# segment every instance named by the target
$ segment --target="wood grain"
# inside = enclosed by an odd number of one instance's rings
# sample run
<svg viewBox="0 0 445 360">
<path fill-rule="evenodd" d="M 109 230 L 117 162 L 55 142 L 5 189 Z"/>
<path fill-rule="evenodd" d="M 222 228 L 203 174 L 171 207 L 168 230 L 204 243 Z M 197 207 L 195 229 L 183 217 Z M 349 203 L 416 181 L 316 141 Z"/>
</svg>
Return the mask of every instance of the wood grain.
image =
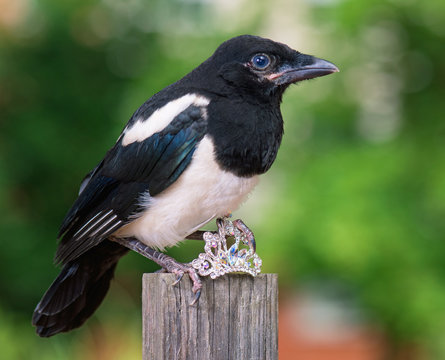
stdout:
<svg viewBox="0 0 445 360">
<path fill-rule="evenodd" d="M 227 360 L 278 360 L 278 279 L 276 274 L 261 274 L 256 277 L 238 274 L 229 274 L 215 280 L 203 277 L 203 287 L 201 296 L 197 304 L 189 306 L 193 299 L 190 280 L 186 275 L 176 287 L 171 285 L 175 280 L 175 275 L 158 273 L 143 275 L 143 360 Z"/>
</svg>

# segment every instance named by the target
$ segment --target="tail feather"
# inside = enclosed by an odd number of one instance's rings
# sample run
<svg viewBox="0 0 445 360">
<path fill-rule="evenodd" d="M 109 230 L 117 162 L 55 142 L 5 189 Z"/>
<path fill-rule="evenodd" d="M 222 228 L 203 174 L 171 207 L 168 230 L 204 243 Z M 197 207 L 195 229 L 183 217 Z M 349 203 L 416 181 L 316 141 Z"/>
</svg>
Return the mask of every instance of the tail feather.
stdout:
<svg viewBox="0 0 445 360">
<path fill-rule="evenodd" d="M 105 240 L 78 258 L 66 264 L 38 304 L 33 314 L 32 323 L 36 328 L 38 336 L 49 337 L 61 332 L 67 332 L 82 325 L 94 312 L 102 302 L 109 288 L 118 260 L 129 251 L 126 248 L 109 240 Z"/>
</svg>

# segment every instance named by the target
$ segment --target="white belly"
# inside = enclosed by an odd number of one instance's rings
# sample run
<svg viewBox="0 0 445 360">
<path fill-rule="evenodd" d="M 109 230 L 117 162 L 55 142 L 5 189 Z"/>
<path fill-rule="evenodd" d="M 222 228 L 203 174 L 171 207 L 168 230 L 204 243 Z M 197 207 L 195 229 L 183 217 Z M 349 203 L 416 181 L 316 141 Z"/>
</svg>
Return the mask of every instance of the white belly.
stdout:
<svg viewBox="0 0 445 360">
<path fill-rule="evenodd" d="M 214 218 L 223 216 L 237 209 L 258 182 L 258 176 L 247 178 L 240 178 L 228 172 L 221 170 L 214 159 L 214 147 L 211 139 L 206 136 L 200 143 L 189 166 L 173 185 L 153 198 L 149 197 L 146 203 L 147 209 L 141 216 L 118 230 L 114 235 L 121 237 L 128 237 L 133 236 L 148 246 L 160 249 L 174 245 L 199 228 Z"/>
</svg>

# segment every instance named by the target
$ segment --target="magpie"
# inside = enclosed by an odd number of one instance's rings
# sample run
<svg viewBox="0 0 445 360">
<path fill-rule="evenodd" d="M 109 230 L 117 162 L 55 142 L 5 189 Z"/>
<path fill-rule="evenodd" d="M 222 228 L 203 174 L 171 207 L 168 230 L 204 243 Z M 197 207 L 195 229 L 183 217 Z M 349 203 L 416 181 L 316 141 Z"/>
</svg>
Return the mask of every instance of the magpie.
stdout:
<svg viewBox="0 0 445 360">
<path fill-rule="evenodd" d="M 193 291 L 199 296 L 201 284 L 196 271 L 188 264 L 182 264 L 160 252 L 196 233 L 205 224 L 213 219 L 225 216 L 238 208 L 258 182 L 258 177 L 270 168 L 276 157 L 283 136 L 283 123 L 280 107 L 284 91 L 291 84 L 337 72 L 338 68 L 332 63 L 294 50 L 284 44 L 256 36 L 242 35 L 223 42 L 208 59 L 180 80 L 168 86 L 147 100 L 132 116 L 114 145 L 100 162 L 82 181 L 78 196 L 62 223 L 58 236 L 60 240 L 55 258 L 56 263 L 63 266 L 61 271 L 36 307 L 32 320 L 38 335 L 47 337 L 79 327 L 92 315 L 106 295 L 118 261 L 131 249 L 155 261 L 163 268 L 180 276 L 187 272 L 193 282 Z"/>
</svg>

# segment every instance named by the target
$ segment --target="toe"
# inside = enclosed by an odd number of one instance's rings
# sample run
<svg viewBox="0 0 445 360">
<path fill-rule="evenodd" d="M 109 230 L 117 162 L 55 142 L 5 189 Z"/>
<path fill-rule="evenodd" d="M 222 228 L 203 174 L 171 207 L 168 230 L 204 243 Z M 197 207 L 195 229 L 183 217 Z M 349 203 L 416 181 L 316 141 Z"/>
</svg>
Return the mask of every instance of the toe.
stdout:
<svg viewBox="0 0 445 360">
<path fill-rule="evenodd" d="M 172 286 L 174 286 L 178 284 L 180 282 L 184 275 L 183 271 L 182 273 L 180 273 L 176 274 L 176 278 L 174 282 L 173 281 Z"/>
<path fill-rule="evenodd" d="M 200 297 L 201 293 L 201 289 L 198 289 L 195 293 L 193 300 L 190 304 L 190 306 L 191 306 L 195 305 L 198 301 Z"/>
</svg>

